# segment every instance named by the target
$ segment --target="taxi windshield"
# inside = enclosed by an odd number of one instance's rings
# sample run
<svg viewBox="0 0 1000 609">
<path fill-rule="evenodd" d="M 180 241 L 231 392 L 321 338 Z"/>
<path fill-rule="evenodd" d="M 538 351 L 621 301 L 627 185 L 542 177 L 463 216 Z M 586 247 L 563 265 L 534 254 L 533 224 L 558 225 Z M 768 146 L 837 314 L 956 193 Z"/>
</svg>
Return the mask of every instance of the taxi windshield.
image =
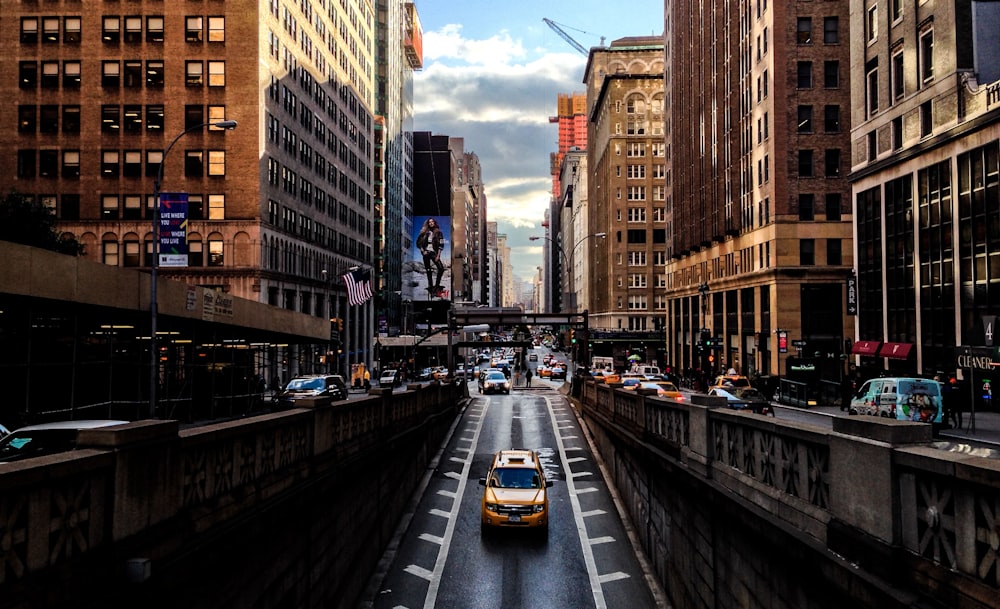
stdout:
<svg viewBox="0 0 1000 609">
<path fill-rule="evenodd" d="M 496 468 L 493 472 L 490 481 L 490 486 L 500 488 L 507 488 L 536 489 L 541 487 L 541 483 L 537 470 L 526 468 Z"/>
</svg>

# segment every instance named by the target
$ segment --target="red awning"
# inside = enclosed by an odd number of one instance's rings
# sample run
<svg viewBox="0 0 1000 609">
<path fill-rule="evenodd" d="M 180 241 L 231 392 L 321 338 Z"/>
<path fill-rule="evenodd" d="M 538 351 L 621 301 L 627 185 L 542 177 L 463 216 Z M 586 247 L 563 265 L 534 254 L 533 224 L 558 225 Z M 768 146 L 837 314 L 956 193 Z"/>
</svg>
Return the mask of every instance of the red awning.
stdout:
<svg viewBox="0 0 1000 609">
<path fill-rule="evenodd" d="M 858 341 L 853 344 L 852 350 L 852 354 L 867 356 L 874 356 L 877 354 L 881 341 Z"/>
<path fill-rule="evenodd" d="M 907 359 L 909 356 L 913 346 L 913 343 L 901 343 L 885 342 L 879 350 L 879 356 L 882 357 L 897 359 Z"/>
</svg>

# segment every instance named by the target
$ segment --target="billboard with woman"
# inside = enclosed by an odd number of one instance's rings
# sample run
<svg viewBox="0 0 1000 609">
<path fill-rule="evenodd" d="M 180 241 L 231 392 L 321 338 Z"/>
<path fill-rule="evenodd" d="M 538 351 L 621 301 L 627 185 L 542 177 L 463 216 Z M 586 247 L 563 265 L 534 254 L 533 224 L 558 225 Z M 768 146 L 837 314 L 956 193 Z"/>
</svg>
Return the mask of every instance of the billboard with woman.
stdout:
<svg viewBox="0 0 1000 609">
<path fill-rule="evenodd" d="M 404 292 L 409 292 L 409 297 L 413 300 L 446 300 L 450 298 L 451 286 L 451 234 L 450 218 L 446 216 L 414 216 L 414 224 L 413 247 L 408 261 L 404 266 Z"/>
</svg>

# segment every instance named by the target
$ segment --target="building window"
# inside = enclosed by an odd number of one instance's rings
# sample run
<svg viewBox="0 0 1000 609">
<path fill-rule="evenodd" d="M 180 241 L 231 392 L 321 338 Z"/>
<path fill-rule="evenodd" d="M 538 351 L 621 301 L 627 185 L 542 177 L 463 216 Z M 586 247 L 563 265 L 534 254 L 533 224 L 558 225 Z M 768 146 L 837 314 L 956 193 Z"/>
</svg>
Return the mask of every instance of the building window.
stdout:
<svg viewBox="0 0 1000 609">
<path fill-rule="evenodd" d="M 798 177 L 813 177 L 814 173 L 813 166 L 813 151 L 809 149 L 798 150 Z"/>
<path fill-rule="evenodd" d="M 184 164 L 186 177 L 204 177 L 204 168 L 203 161 L 204 153 L 200 150 L 187 150 L 185 153 L 185 162 Z"/>
<path fill-rule="evenodd" d="M 104 178 L 118 178 L 120 174 L 120 153 L 116 150 L 106 150 L 101 152 L 101 176 Z"/>
<path fill-rule="evenodd" d="M 81 62 L 73 60 L 74 61 L 65 61 L 63 64 L 63 71 L 62 84 L 64 89 L 79 89 L 81 82 Z"/>
<path fill-rule="evenodd" d="M 151 43 L 162 43 L 164 40 L 164 16 L 146 16 L 146 42 Z"/>
<path fill-rule="evenodd" d="M 203 17 L 199 16 L 187 16 L 185 20 L 185 41 L 191 43 L 199 43 L 203 41 Z"/>
<path fill-rule="evenodd" d="M 903 0 L 889 0 L 892 20 L 894 23 L 902 18 L 902 6 Z"/>
<path fill-rule="evenodd" d="M 117 220 L 119 217 L 119 201 L 117 195 L 104 195 L 101 199 L 101 220 Z"/>
<path fill-rule="evenodd" d="M 921 33 L 919 42 L 920 62 L 920 75 L 921 81 L 925 83 L 931 80 L 934 76 L 933 69 L 933 30 L 931 29 Z"/>
<path fill-rule="evenodd" d="M 799 195 L 799 203 L 798 207 L 799 211 L 799 221 L 813 221 L 815 218 L 815 195 L 810 193 L 803 193 Z"/>
<path fill-rule="evenodd" d="M 872 44 L 877 40 L 878 16 L 877 4 L 869 7 L 867 11 L 866 30 L 866 40 L 868 44 Z"/>
<path fill-rule="evenodd" d="M 136 134 L 141 133 L 143 125 L 142 114 L 142 105 L 127 105 L 123 107 L 123 130 L 125 133 Z"/>
<path fill-rule="evenodd" d="M 892 146 L 893 150 L 898 150 L 902 148 L 903 142 L 903 123 L 901 115 L 892 119 L 891 124 Z"/>
<path fill-rule="evenodd" d="M 188 215 L 189 219 L 201 220 L 205 219 L 204 212 L 204 195 L 191 193 L 188 197 Z"/>
<path fill-rule="evenodd" d="M 798 120 L 797 131 L 800 133 L 809 133 L 813 132 L 813 126 L 812 122 L 813 116 L 813 109 L 811 105 L 798 105 Z"/>
<path fill-rule="evenodd" d="M 55 44 L 59 42 L 60 38 L 60 21 L 59 17 L 43 17 L 42 22 L 42 42 Z"/>
<path fill-rule="evenodd" d="M 208 194 L 208 220 L 225 220 L 225 194 Z"/>
<path fill-rule="evenodd" d="M 893 54 L 891 60 L 891 69 L 890 74 L 892 95 L 893 99 L 901 99 L 905 94 L 904 61 L 904 55 L 902 50 Z"/>
<path fill-rule="evenodd" d="M 81 40 L 82 22 L 80 17 L 74 16 L 69 16 L 64 18 L 63 26 L 64 30 L 64 42 L 70 44 L 78 44 Z"/>
<path fill-rule="evenodd" d="M 797 17 L 797 43 L 801 45 L 807 45 L 812 43 L 812 21 L 811 17 Z"/>
<path fill-rule="evenodd" d="M 629 280 L 628 287 L 631 288 L 645 289 L 647 286 L 647 276 L 644 274 L 634 273 L 629 275 Z"/>
<path fill-rule="evenodd" d="M 188 265 L 191 267 L 200 267 L 204 266 L 204 257 L 203 244 L 201 240 L 196 238 L 189 239 L 188 248 L 189 252 L 188 257 Z"/>
<path fill-rule="evenodd" d="M 39 39 L 38 30 L 39 26 L 38 17 L 22 17 L 20 24 L 20 40 L 21 44 L 37 44 Z"/>
<path fill-rule="evenodd" d="M 62 156 L 62 166 L 61 170 L 63 179 L 78 179 L 80 175 L 80 154 L 79 150 L 64 150 Z"/>
<path fill-rule="evenodd" d="M 843 264 L 842 249 L 842 241 L 839 239 L 829 239 L 826 241 L 827 251 L 827 264 L 830 265 L 838 266 Z"/>
<path fill-rule="evenodd" d="M 627 190 L 627 200 L 632 201 L 646 201 L 646 190 L 645 186 L 629 186 Z"/>
<path fill-rule="evenodd" d="M 140 266 L 140 244 L 137 237 L 133 236 L 127 237 L 124 243 L 124 251 L 123 266 L 128 267 L 136 267 Z"/>
<path fill-rule="evenodd" d="M 22 105 L 18 107 L 18 132 L 23 133 L 35 133 L 37 129 L 37 123 L 36 119 L 37 115 L 37 108 L 33 105 Z"/>
<path fill-rule="evenodd" d="M 104 61 L 102 64 L 102 87 L 109 88 L 120 88 L 120 64 L 116 61 Z"/>
<path fill-rule="evenodd" d="M 638 207 L 630 207 L 627 211 L 627 221 L 633 223 L 642 223 L 646 222 L 646 209 Z"/>
<path fill-rule="evenodd" d="M 191 87 L 201 87 L 204 83 L 204 67 L 202 61 L 187 61 L 185 64 L 185 85 Z"/>
<path fill-rule="evenodd" d="M 207 266 L 218 267 L 224 266 L 224 258 L 223 243 L 221 238 L 216 238 L 210 237 L 208 244 L 208 251 L 209 257 Z"/>
<path fill-rule="evenodd" d="M 59 71 L 59 61 L 46 61 L 42 63 L 41 87 L 45 89 L 58 89 L 60 80 Z"/>
<path fill-rule="evenodd" d="M 162 133 L 164 126 L 164 105 L 150 105 L 146 107 L 146 130 L 152 132 L 157 132 Z"/>
<path fill-rule="evenodd" d="M 628 296 L 628 310 L 647 310 L 647 299 L 646 295 L 633 294 Z"/>
<path fill-rule="evenodd" d="M 112 266 L 119 266 L 119 246 L 118 242 L 110 239 L 107 239 L 102 242 L 102 261 L 105 265 Z"/>
<path fill-rule="evenodd" d="M 872 115 L 876 113 L 879 107 L 878 98 L 878 72 L 877 67 L 868 71 L 866 77 L 866 108 L 868 115 Z"/>
<path fill-rule="evenodd" d="M 137 178 L 142 176 L 142 152 L 139 150 L 128 150 L 124 152 L 124 161 L 122 171 L 123 177 L 132 178 Z"/>
<path fill-rule="evenodd" d="M 35 89 L 37 85 L 38 70 L 37 63 L 33 61 L 23 61 L 19 63 L 19 87 L 22 89 Z"/>
<path fill-rule="evenodd" d="M 835 60 L 831 60 L 827 61 L 824 61 L 824 87 L 830 89 L 835 88 L 839 88 L 839 61 Z"/>
<path fill-rule="evenodd" d="M 842 218 L 842 213 L 841 209 L 842 197 L 840 193 L 827 193 L 825 200 L 826 221 L 840 221 Z"/>
<path fill-rule="evenodd" d="M 840 177 L 841 173 L 841 149 L 825 149 L 825 177 Z"/>
<path fill-rule="evenodd" d="M 78 194 L 64 194 L 61 196 L 59 217 L 64 220 L 79 220 L 79 215 L 80 199 Z"/>
<path fill-rule="evenodd" d="M 928 100 L 920 105 L 919 109 L 920 117 L 920 131 L 921 137 L 925 137 L 931 135 L 933 130 L 933 121 L 931 100 Z"/>
<path fill-rule="evenodd" d="M 142 40 L 142 18 L 139 16 L 125 16 L 124 38 L 124 42 L 129 43 L 140 43 Z"/>
<path fill-rule="evenodd" d="M 874 162 L 877 157 L 877 132 L 873 130 L 867 134 L 867 156 L 868 162 Z"/>
<path fill-rule="evenodd" d="M 800 266 L 810 266 L 815 265 L 815 239 L 800 239 L 799 243 L 800 251 Z"/>
<path fill-rule="evenodd" d="M 208 176 L 225 176 L 225 150 L 210 150 L 208 153 Z"/>
<path fill-rule="evenodd" d="M 104 43 L 111 44 L 118 44 L 120 41 L 120 37 L 121 21 L 119 16 L 104 16 L 102 24 L 102 39 Z"/>
<path fill-rule="evenodd" d="M 205 122 L 204 115 L 204 107 L 199 104 L 197 105 L 185 105 L 185 129 L 194 129 Z"/>
<path fill-rule="evenodd" d="M 208 86 L 213 87 L 225 87 L 225 61 L 208 61 L 209 75 Z"/>
<path fill-rule="evenodd" d="M 80 130 L 80 106 L 76 105 L 68 105 L 62 107 L 62 132 L 68 134 L 79 134 Z"/>
<path fill-rule="evenodd" d="M 141 88 L 144 81 L 142 62 L 138 60 L 125 60 L 122 75 L 122 80 L 124 88 Z"/>
<path fill-rule="evenodd" d="M 807 89 L 813 87 L 812 78 L 812 61 L 797 61 L 797 88 L 802 89 Z"/>
<path fill-rule="evenodd" d="M 142 215 L 142 196 L 137 194 L 133 194 L 129 195 L 124 195 L 123 215 L 123 219 L 130 220 L 134 220 L 141 219 Z M 138 249 L 136 253 L 138 256 Z"/>
<path fill-rule="evenodd" d="M 32 149 L 21 149 L 17 151 L 17 169 L 16 174 L 18 178 L 32 178 L 36 177 L 36 152 Z"/>
<path fill-rule="evenodd" d="M 164 63 L 162 60 L 148 60 L 146 63 L 146 72 L 145 76 L 146 82 L 146 86 L 152 88 L 162 88 L 164 85 L 165 76 Z"/>
<path fill-rule="evenodd" d="M 57 176 L 58 168 L 58 153 L 54 150 L 39 150 L 39 177 L 48 178 L 54 178 Z"/>
<path fill-rule="evenodd" d="M 824 108 L 824 130 L 828 133 L 836 133 L 840 132 L 840 109 L 839 105 L 826 105 Z"/>
<path fill-rule="evenodd" d="M 163 152 L 159 150 L 146 150 L 145 177 L 158 177 L 160 166 L 162 162 Z"/>
<path fill-rule="evenodd" d="M 116 105 L 105 105 L 101 107 L 101 131 L 104 133 L 118 133 L 120 129 L 120 108 Z"/>
<path fill-rule="evenodd" d="M 208 42 L 225 42 L 225 17 L 221 16 L 212 16 L 208 18 Z"/>
<path fill-rule="evenodd" d="M 839 18 L 834 16 L 830 17 L 824 17 L 824 44 L 839 44 Z"/>
</svg>

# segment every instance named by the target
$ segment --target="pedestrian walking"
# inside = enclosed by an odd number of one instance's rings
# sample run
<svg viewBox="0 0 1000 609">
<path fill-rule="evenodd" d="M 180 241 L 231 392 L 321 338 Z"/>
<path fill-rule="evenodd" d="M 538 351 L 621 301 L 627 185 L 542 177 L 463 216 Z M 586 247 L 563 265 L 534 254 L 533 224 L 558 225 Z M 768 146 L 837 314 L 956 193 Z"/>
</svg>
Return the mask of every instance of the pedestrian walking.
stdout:
<svg viewBox="0 0 1000 609">
<path fill-rule="evenodd" d="M 525 375 L 526 381 L 526 386 L 529 387 L 531 386 L 531 381 L 533 374 L 530 368 L 526 371 Z"/>
</svg>

